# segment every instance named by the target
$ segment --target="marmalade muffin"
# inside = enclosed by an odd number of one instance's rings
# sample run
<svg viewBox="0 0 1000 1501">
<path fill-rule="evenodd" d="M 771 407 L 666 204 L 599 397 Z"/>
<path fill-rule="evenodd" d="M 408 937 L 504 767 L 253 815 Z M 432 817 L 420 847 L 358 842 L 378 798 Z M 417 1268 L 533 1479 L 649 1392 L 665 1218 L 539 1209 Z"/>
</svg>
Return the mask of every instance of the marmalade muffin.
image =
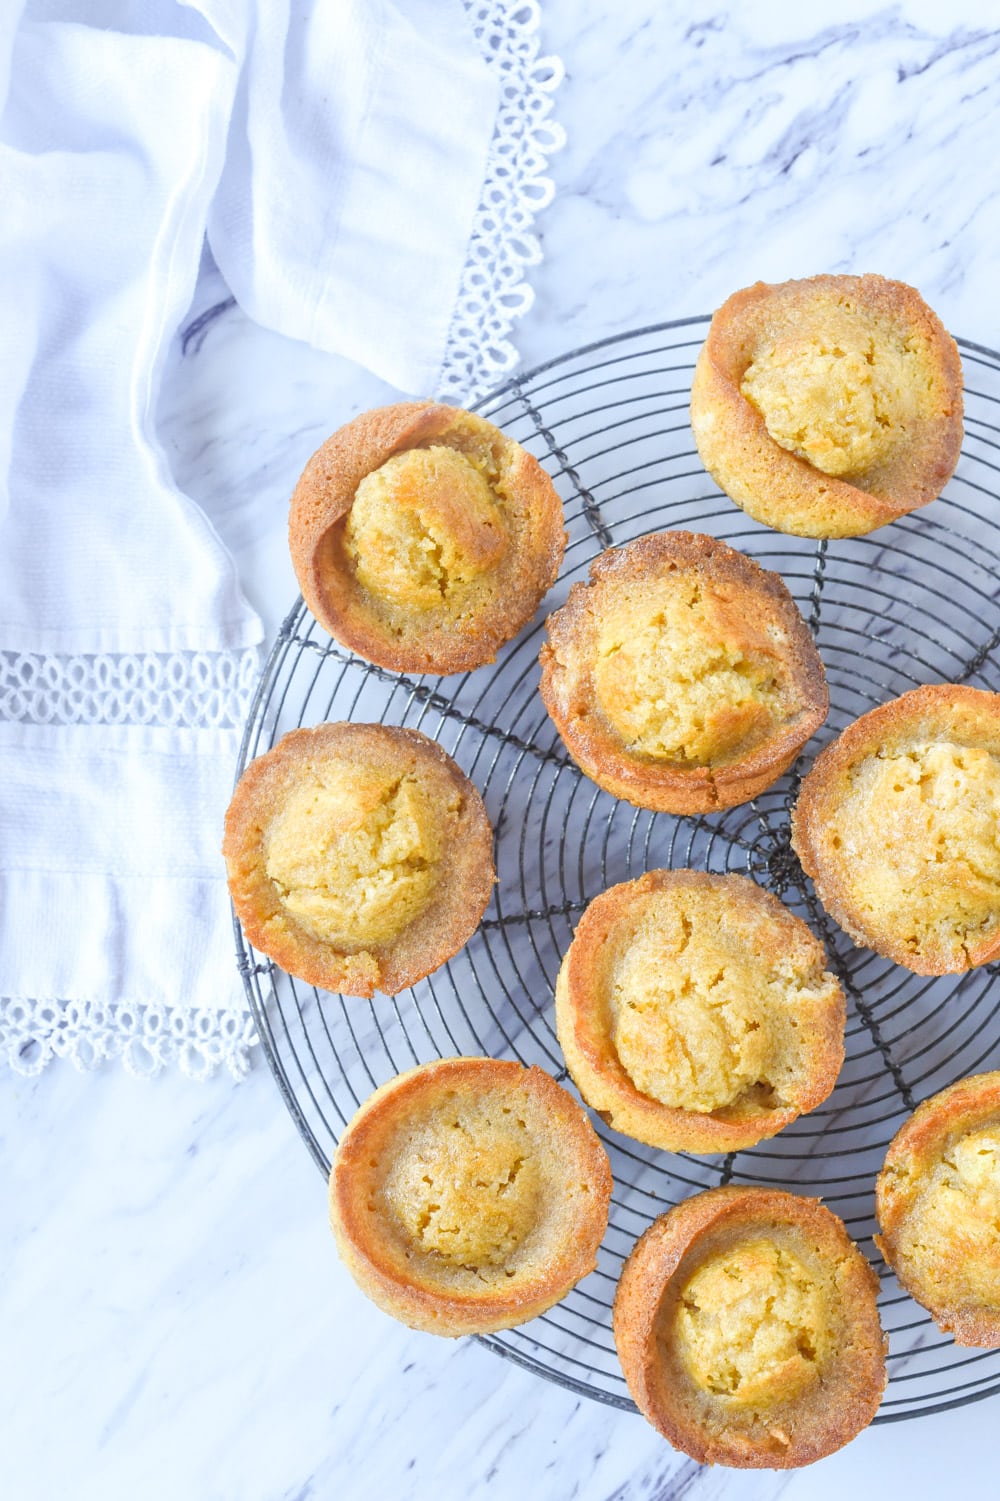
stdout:
<svg viewBox="0 0 1000 1501">
<path fill-rule="evenodd" d="M 362 1291 L 386 1312 L 411 1327 L 443 1335 L 484 1333 L 512 1327 L 546 1311 L 594 1268 L 607 1221 L 612 1181 L 608 1158 L 584 1112 L 571 1096 L 540 1068 L 486 1058 L 452 1058 L 426 1064 L 396 1077 L 372 1094 L 349 1124 L 335 1155 L 330 1180 L 331 1223 L 341 1257 Z"/>
<path fill-rule="evenodd" d="M 642 1413 L 665 1438 L 697 1461 L 746 1468 L 791 1468 L 811 1463 L 841 1448 L 873 1420 L 886 1384 L 885 1341 L 877 1312 L 878 1278 L 837 1217 L 817 1201 L 770 1188 L 728 1186 L 697 1194 L 656 1220 L 637 1243 L 625 1264 L 614 1304 L 613 1328 L 620 1361 L 631 1393 Z"/>
<path fill-rule="evenodd" d="M 780 577 L 712 537 L 677 531 L 646 536 L 601 554 L 590 567 L 591 582 L 573 584 L 565 605 L 548 618 L 540 688 L 545 705 L 574 761 L 602 788 L 635 805 L 676 814 L 702 813 L 748 801 L 776 781 L 827 715 L 829 701 L 823 666 L 807 627 Z"/>
<path fill-rule="evenodd" d="M 720 488 L 755 519 L 784 532 L 816 538 L 865 534 L 936 498 L 955 469 L 962 440 L 962 373 L 957 346 L 913 287 L 878 276 L 821 276 L 773 285 L 760 282 L 731 296 L 715 314 L 692 383 L 691 420 L 700 457 Z"/>
<path fill-rule="evenodd" d="M 875 1241 L 903 1287 L 932 1314 L 939 1327 L 964 1346 L 1000 1347 L 1000 1071 L 963 1079 L 921 1104 L 893 1139 L 876 1183 L 876 1213 L 882 1232 Z"/>
<path fill-rule="evenodd" d="M 773 1134 L 829 1097 L 843 1062 L 846 1003 L 839 983 L 825 968 L 826 953 L 806 925 L 775 897 L 744 877 L 687 870 L 656 870 L 605 891 L 587 907 L 563 961 L 556 987 L 556 1029 L 570 1072 L 585 1101 L 614 1128 L 649 1145 L 672 1151 L 725 1152 L 750 1146 Z"/>
<path fill-rule="evenodd" d="M 958 973 L 990 961 L 1000 953 L 1000 695 L 964 686 L 943 684 L 918 688 L 863 715 L 821 753 L 803 782 L 792 820 L 793 844 L 825 907 L 855 941 L 922 975 Z"/>
<path fill-rule="evenodd" d="M 233 903 L 249 942 L 295 976 L 328 990 L 369 998 L 376 989 L 392 994 L 424 977 L 461 949 L 478 926 L 494 886 L 491 828 L 480 795 L 455 762 L 436 743 L 417 731 L 383 725 L 336 723 L 292 731 L 248 767 L 240 779 L 227 813 L 223 848 Z"/>
<path fill-rule="evenodd" d="M 333 434 L 310 459 L 291 498 L 289 529 L 292 562 L 306 603 L 329 634 L 373 663 L 398 671 L 447 674 L 467 671 L 494 660 L 498 649 L 529 621 L 557 575 L 565 545 L 562 503 L 537 459 L 483 418 L 436 402 L 404 403 L 364 413 Z"/>
</svg>

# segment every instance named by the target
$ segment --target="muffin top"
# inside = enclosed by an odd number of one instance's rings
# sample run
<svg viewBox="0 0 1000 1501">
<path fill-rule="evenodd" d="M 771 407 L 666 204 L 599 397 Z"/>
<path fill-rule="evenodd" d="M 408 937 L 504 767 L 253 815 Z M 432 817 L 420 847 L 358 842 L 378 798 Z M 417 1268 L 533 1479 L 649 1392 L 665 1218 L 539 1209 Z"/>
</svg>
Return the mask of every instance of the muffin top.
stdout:
<svg viewBox="0 0 1000 1501">
<path fill-rule="evenodd" d="M 808 1257 L 789 1232 L 776 1233 L 772 1227 L 770 1235 L 750 1234 L 708 1256 L 683 1285 L 674 1331 L 678 1357 L 687 1368 L 694 1386 L 730 1401 L 735 1409 L 753 1410 L 796 1398 L 819 1382 L 821 1368 L 830 1358 L 833 1332 L 825 1315 L 824 1279 L 813 1274 Z"/>
<path fill-rule="evenodd" d="M 962 438 L 961 368 L 956 346 L 914 288 L 876 276 L 820 276 L 774 285 L 759 283 L 732 296 L 715 314 L 695 372 L 692 393 L 692 423 L 703 462 L 727 494 L 757 519 L 780 530 L 811 536 L 844 536 L 867 532 L 935 498 L 955 468 Z"/>
<path fill-rule="evenodd" d="M 522 629 L 555 579 L 565 544 L 561 503 L 547 475 L 528 452 L 481 417 L 435 402 L 403 403 L 363 414 L 334 434 L 310 460 L 292 496 L 289 529 L 292 559 L 305 600 L 321 624 L 337 639 L 374 663 L 401 671 L 448 673 L 465 671 L 493 660 L 498 647 Z"/>
<path fill-rule="evenodd" d="M 818 1202 L 771 1189 L 729 1186 L 696 1195 L 655 1221 L 628 1257 L 614 1305 L 614 1333 L 626 1380 L 640 1410 L 670 1442 L 700 1462 L 740 1467 L 787 1468 L 808 1464 L 840 1448 L 872 1420 L 886 1383 L 885 1346 L 876 1308 L 878 1280 L 837 1217 Z"/>
<path fill-rule="evenodd" d="M 263 869 L 278 891 L 286 911 L 315 938 L 334 945 L 372 944 L 392 940 L 425 910 L 437 883 L 442 852 L 442 825 L 457 808 L 459 791 L 451 787 L 444 809 L 438 806 L 426 776 L 404 775 L 387 762 L 360 765 L 332 754 L 320 762 L 306 761 L 263 834 Z"/>
<path fill-rule="evenodd" d="M 389 1082 L 364 1104 L 340 1142 L 331 1173 L 331 1221 L 343 1259 L 363 1290 L 387 1312 L 413 1326 L 444 1334 L 483 1332 L 519 1324 L 550 1306 L 593 1268 L 607 1221 L 611 1176 L 606 1155 L 580 1106 L 542 1070 L 485 1058 L 454 1058 L 423 1065 Z"/>
<path fill-rule="evenodd" d="M 1000 1345 L 1000 1071 L 966 1078 L 921 1104 L 893 1139 L 876 1185 L 876 1207 L 881 1233 L 876 1242 L 907 1292 L 930 1311 L 941 1329 L 954 1335 L 957 1344 L 993 1347 Z"/>
<path fill-rule="evenodd" d="M 1000 695 L 957 685 L 932 685 L 909 692 L 861 717 L 821 754 L 803 783 L 793 818 L 793 843 L 824 904 L 852 938 L 922 975 L 960 972 L 988 961 L 1000 951 Z"/>
<path fill-rule="evenodd" d="M 744 877 L 685 870 L 656 870 L 605 891 L 587 907 L 563 962 L 556 990 L 557 1031 L 570 1071 L 583 1096 L 617 1130 L 663 1149 L 713 1152 L 736 1150 L 770 1136 L 829 1096 L 842 1063 L 845 1002 L 839 983 L 825 968 L 825 951 L 803 922 L 775 897 Z"/>
<path fill-rule="evenodd" d="M 386 726 L 341 723 L 294 731 L 249 767 L 240 780 L 227 813 L 224 849 L 233 901 L 249 941 L 291 973 L 322 987 L 368 997 L 377 988 L 392 994 L 426 974 L 453 955 L 476 929 L 493 885 L 492 832 L 477 790 L 443 750 L 419 732 Z"/>
<path fill-rule="evenodd" d="M 548 640 L 541 653 L 543 700 L 570 752 L 583 770 L 601 785 L 637 805 L 678 813 L 701 812 L 747 800 L 775 780 L 825 717 L 828 700 L 822 664 L 804 622 L 780 578 L 714 538 L 685 532 L 668 532 L 642 538 L 602 554 L 592 565 L 590 584 L 575 583 L 564 606 L 548 618 Z"/>
</svg>

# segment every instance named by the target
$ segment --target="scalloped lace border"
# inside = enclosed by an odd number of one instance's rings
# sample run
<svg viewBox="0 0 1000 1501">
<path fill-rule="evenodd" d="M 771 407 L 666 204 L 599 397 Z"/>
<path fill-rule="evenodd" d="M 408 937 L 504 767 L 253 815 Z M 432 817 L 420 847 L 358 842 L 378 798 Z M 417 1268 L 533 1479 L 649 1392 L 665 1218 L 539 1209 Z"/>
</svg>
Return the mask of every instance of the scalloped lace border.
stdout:
<svg viewBox="0 0 1000 1501">
<path fill-rule="evenodd" d="M 0 721 L 37 725 L 146 726 L 174 729 L 189 727 L 242 731 L 260 668 L 260 651 L 252 647 L 237 651 L 49 654 L 0 650 Z M 22 1076 L 38 1075 L 54 1058 L 67 1058 L 82 1072 L 117 1058 L 132 1075 L 151 1077 L 170 1064 L 193 1079 L 208 1079 L 223 1065 L 236 1080 L 246 1076 L 257 1034 L 247 1008 L 197 1009 L 150 1004 L 84 1002 L 62 999 L 25 999 L 0 996 L 0 1059 Z"/>
<path fill-rule="evenodd" d="M 102 1003 L 0 998 L 0 1058 L 5 1058 L 12 1070 L 24 1076 L 36 1076 L 56 1057 L 68 1059 L 82 1072 L 92 1070 L 109 1060 L 119 1059 L 127 1071 L 137 1077 L 153 1077 L 171 1064 L 193 1080 L 209 1079 L 223 1064 L 236 1081 L 246 1076 L 250 1065 L 250 1050 L 259 1041 L 251 1014 L 241 1009 L 195 1010 L 151 1004 Z"/>
<path fill-rule="evenodd" d="M 549 155 L 566 145 L 564 128 L 551 120 L 552 94 L 565 77 L 563 63 L 555 56 L 539 57 L 540 7 L 536 0 L 466 0 L 466 7 L 483 56 L 503 77 L 499 109 L 484 182 L 436 394 L 461 406 L 484 394 L 514 367 L 520 357 L 508 338 L 514 319 L 523 316 L 534 303 L 534 291 L 525 278 L 525 268 L 539 264 L 543 256 L 539 240 L 530 232 L 536 215 L 552 201 L 555 184 L 545 175 Z"/>
</svg>

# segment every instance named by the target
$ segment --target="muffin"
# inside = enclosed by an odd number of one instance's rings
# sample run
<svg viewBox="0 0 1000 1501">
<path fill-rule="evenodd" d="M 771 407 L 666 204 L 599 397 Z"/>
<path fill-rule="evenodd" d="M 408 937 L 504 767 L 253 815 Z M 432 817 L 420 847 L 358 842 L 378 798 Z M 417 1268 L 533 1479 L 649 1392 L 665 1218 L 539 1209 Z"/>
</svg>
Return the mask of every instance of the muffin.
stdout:
<svg viewBox="0 0 1000 1501">
<path fill-rule="evenodd" d="M 635 805 L 675 814 L 697 814 L 746 802 L 776 781 L 828 714 L 828 695 L 823 667 L 810 634 L 782 580 L 723 543 L 707 536 L 678 531 L 647 536 L 601 554 L 590 567 L 590 584 L 575 583 L 564 606 L 548 618 L 540 688 L 545 705 L 574 761 L 602 788 Z"/>
<path fill-rule="evenodd" d="M 348 1126 L 335 1156 L 330 1181 L 330 1220 L 342 1260 L 363 1292 L 384 1311 L 413 1328 L 451 1336 L 508 1329 L 546 1311 L 596 1266 L 597 1251 L 606 1227 L 612 1182 L 608 1158 L 586 1116 L 570 1095 L 540 1068 L 486 1058 L 452 1058 L 425 1064 L 395 1078 L 371 1095 Z"/>
<path fill-rule="evenodd" d="M 921 975 L 955 974 L 989 961 L 1000 953 L 1000 695 L 958 685 L 933 685 L 916 689 L 869 712 L 852 724 L 819 756 L 803 782 L 792 820 L 792 842 L 825 907 L 853 939 Z"/>
<path fill-rule="evenodd" d="M 292 496 L 289 523 L 291 556 L 303 596 L 318 621 L 332 636 L 373 663 L 402 672 L 447 674 L 467 671 L 494 660 L 497 650 L 528 622 L 557 575 L 565 545 L 561 500 L 535 457 L 482 418 L 435 402 L 398 404 L 362 414 L 335 433 L 310 459 Z"/>
<path fill-rule="evenodd" d="M 932 1314 L 939 1327 L 965 1346 L 1000 1347 L 1000 1071 L 966 1078 L 921 1104 L 893 1139 L 876 1184 L 876 1213 L 882 1233 L 875 1241 L 903 1287 Z"/>
<path fill-rule="evenodd" d="M 731 296 L 715 314 L 694 372 L 690 417 L 701 459 L 722 490 L 755 519 L 784 532 L 813 537 L 840 537 L 867 533 L 936 498 L 955 469 L 962 440 L 962 373 L 957 346 L 913 287 L 878 276 L 821 276 L 773 285 L 758 283 Z"/>
<path fill-rule="evenodd" d="M 825 952 L 806 925 L 773 896 L 744 877 L 687 870 L 655 870 L 603 892 L 586 909 L 561 966 L 556 989 L 556 1030 L 571 1074 L 585 1101 L 616 1129 L 651 1146 L 673 1151 L 724 1152 L 750 1146 L 773 1134 L 830 1096 L 844 1058 L 845 998 L 836 978 L 825 970 Z"/>
<path fill-rule="evenodd" d="M 491 828 L 479 793 L 448 754 L 420 732 L 382 725 L 338 723 L 293 731 L 245 770 L 227 811 L 223 849 L 233 903 L 248 941 L 293 975 L 328 990 L 369 998 L 376 989 L 392 994 L 416 982 L 454 955 L 477 929 L 494 884 Z"/>
<path fill-rule="evenodd" d="M 877 1310 L 878 1279 L 838 1218 L 817 1201 L 772 1189 L 729 1186 L 699 1194 L 660 1217 L 640 1239 L 625 1264 L 614 1305 L 613 1326 L 619 1357 L 631 1394 L 645 1417 L 675 1446 L 699 1462 L 746 1468 L 791 1468 L 811 1463 L 841 1448 L 875 1417 L 886 1382 L 885 1345 Z"/>
</svg>

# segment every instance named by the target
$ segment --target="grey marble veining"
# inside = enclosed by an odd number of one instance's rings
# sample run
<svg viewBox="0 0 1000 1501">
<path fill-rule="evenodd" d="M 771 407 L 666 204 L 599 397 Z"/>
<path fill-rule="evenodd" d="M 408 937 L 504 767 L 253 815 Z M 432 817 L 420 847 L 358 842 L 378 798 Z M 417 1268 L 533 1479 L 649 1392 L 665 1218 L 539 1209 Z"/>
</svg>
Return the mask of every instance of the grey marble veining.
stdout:
<svg viewBox="0 0 1000 1501">
<path fill-rule="evenodd" d="M 579 6 L 580 26 L 569 54 L 563 113 L 591 90 L 590 107 L 569 118 L 568 146 L 553 164 L 560 204 L 544 226 L 546 258 L 534 279 L 547 318 L 532 318 L 519 345 L 528 363 L 565 345 L 655 321 L 711 310 L 736 286 L 815 273 L 878 271 L 917 284 L 952 329 L 994 347 L 1000 335 L 1000 309 L 980 280 L 1000 230 L 1000 209 L 990 173 L 1000 32 L 991 4 L 853 6 L 821 3 L 688 8 L 671 4 L 637 22 L 633 7 Z M 562 270 L 572 258 L 587 260 L 586 285 Z"/>
<path fill-rule="evenodd" d="M 0 1079 L 1 1406 L 7 1435 L 0 1449 L 0 1494 L 18 1501 L 97 1498 L 365 1501 L 390 1494 L 400 1501 L 534 1501 L 667 1501 L 671 1498 L 864 1498 L 892 1487 L 918 1499 L 954 1486 L 954 1455 L 961 1453 L 964 1495 L 992 1496 L 992 1403 L 863 1435 L 844 1452 L 795 1477 L 696 1471 L 636 1417 L 582 1400 L 501 1361 L 474 1342 L 443 1342 L 396 1326 L 361 1298 L 336 1259 L 325 1223 L 324 1189 L 262 1064 L 240 1088 L 221 1076 L 206 1088 L 173 1075 L 143 1084 L 111 1070 L 93 1078 L 56 1065 L 38 1080 Z M 627 328 L 709 310 L 738 285 L 823 270 L 876 270 L 916 283 L 955 332 L 995 348 L 1000 342 L 995 264 L 1000 218 L 994 171 L 1000 19 L 993 3 L 683 5 L 624 0 L 544 0 L 543 47 L 562 55 L 568 74 L 555 106 L 569 144 L 550 164 L 558 196 L 538 223 L 546 258 L 532 273 L 537 303 L 514 335 L 527 365 Z M 191 318 L 222 306 L 171 358 L 160 409 L 162 439 L 179 484 L 206 509 L 238 560 L 248 593 L 273 631 L 296 593 L 284 538 L 287 496 L 306 457 L 336 424 L 396 394 L 355 367 L 253 327 L 206 267 Z"/>
</svg>

